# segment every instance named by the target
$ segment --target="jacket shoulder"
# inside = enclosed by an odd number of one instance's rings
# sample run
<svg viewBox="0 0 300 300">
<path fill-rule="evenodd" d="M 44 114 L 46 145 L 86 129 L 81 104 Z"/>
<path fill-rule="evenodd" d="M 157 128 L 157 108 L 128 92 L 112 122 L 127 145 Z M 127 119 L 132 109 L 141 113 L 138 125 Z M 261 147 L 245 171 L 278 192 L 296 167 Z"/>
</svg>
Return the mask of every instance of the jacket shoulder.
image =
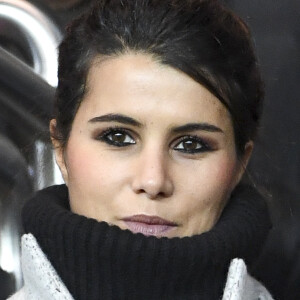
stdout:
<svg viewBox="0 0 300 300">
<path fill-rule="evenodd" d="M 73 298 L 69 292 L 49 260 L 43 252 L 35 238 L 32 234 L 26 234 L 22 236 L 22 254 L 21 259 L 24 282 L 24 288 L 20 292 L 13 296 L 14 297 L 21 295 L 24 297 L 22 298 L 12 298 L 12 300 L 24 299 L 37 300 L 43 299 L 44 300 L 73 300 Z"/>
<path fill-rule="evenodd" d="M 245 262 L 241 259 L 236 258 L 232 260 L 229 269 L 226 283 L 222 300 L 274 300 L 270 294 L 264 286 L 250 275 L 248 274 L 247 269 Z"/>
</svg>

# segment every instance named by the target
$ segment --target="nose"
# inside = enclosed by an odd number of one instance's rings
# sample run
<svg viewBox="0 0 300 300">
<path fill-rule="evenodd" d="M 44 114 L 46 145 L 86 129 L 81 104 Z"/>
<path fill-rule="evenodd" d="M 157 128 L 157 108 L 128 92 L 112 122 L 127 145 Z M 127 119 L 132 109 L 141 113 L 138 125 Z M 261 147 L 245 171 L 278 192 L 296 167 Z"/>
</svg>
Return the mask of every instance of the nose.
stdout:
<svg viewBox="0 0 300 300">
<path fill-rule="evenodd" d="M 132 187 L 133 191 L 137 194 L 145 194 L 149 199 L 156 200 L 165 198 L 170 197 L 173 193 L 174 189 L 174 185 L 170 174 L 168 158 L 160 151 L 155 150 L 149 151 L 144 151 L 140 154 L 135 166 L 134 172 L 134 176 L 132 182 Z"/>
</svg>

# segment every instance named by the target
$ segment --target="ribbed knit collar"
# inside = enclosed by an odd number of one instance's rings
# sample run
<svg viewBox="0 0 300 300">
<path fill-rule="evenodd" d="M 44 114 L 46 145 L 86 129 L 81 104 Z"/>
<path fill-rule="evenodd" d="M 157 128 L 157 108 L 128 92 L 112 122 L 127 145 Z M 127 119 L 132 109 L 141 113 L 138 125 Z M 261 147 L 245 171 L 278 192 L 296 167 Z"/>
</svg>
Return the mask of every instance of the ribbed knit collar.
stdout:
<svg viewBox="0 0 300 300">
<path fill-rule="evenodd" d="M 240 187 L 236 189 L 231 198 L 220 219 L 211 231 L 191 237 L 169 239 L 165 238 L 147 237 L 140 234 L 134 234 L 127 230 L 122 230 L 117 227 L 72 213 L 69 208 L 68 191 L 65 185 L 51 187 L 39 192 L 32 200 L 28 201 L 23 210 L 23 225 L 26 233 L 32 233 L 70 292 L 76 300 L 89 299 L 210 299 L 219 299 L 222 295 L 228 267 L 231 260 L 236 257 L 243 258 L 248 264 L 252 263 L 262 246 L 270 227 L 270 220 L 265 203 L 261 196 L 251 187 Z"/>
</svg>

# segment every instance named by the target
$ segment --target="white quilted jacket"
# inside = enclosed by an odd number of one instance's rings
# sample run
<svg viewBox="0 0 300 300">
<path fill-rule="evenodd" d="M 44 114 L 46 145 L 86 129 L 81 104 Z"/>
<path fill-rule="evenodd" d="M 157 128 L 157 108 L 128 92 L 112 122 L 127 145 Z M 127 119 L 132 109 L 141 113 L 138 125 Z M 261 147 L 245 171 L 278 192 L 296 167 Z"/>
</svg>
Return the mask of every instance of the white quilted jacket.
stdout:
<svg viewBox="0 0 300 300">
<path fill-rule="evenodd" d="M 39 246 L 34 236 L 30 234 L 27 234 L 22 237 L 22 266 L 25 286 L 18 292 L 7 300 L 74 300 L 49 261 Z M 242 259 L 233 259 L 230 265 L 226 284 L 222 300 L 273 300 L 273 299 L 267 290 L 257 281 L 247 273 L 246 265 Z"/>
</svg>

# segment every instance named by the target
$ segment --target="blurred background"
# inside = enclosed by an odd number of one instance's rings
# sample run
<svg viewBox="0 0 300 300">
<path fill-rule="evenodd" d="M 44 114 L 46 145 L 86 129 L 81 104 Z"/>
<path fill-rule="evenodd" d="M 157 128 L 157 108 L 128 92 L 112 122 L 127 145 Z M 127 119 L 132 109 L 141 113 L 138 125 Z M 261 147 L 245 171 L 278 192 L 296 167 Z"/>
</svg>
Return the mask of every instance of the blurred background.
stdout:
<svg viewBox="0 0 300 300">
<path fill-rule="evenodd" d="M 26 200 L 37 190 L 62 181 L 60 174 L 54 162 L 52 150 L 49 141 L 48 127 L 57 80 L 57 46 L 63 37 L 66 24 L 90 5 L 91 1 L 85 0 L 0 0 L 0 300 L 4 299 L 23 285 L 19 262 L 20 248 L 19 242 L 22 231 L 20 216 L 21 208 Z M 299 97 L 300 49 L 300 0 L 224 0 L 226 4 L 241 16 L 249 25 L 252 30 L 261 68 L 266 86 L 266 94 L 264 114 L 254 154 L 250 164 L 249 173 L 254 181 L 267 197 L 274 225 L 261 256 L 251 272 L 266 285 L 276 299 L 300 299 L 300 126 L 300 101 Z"/>
</svg>

